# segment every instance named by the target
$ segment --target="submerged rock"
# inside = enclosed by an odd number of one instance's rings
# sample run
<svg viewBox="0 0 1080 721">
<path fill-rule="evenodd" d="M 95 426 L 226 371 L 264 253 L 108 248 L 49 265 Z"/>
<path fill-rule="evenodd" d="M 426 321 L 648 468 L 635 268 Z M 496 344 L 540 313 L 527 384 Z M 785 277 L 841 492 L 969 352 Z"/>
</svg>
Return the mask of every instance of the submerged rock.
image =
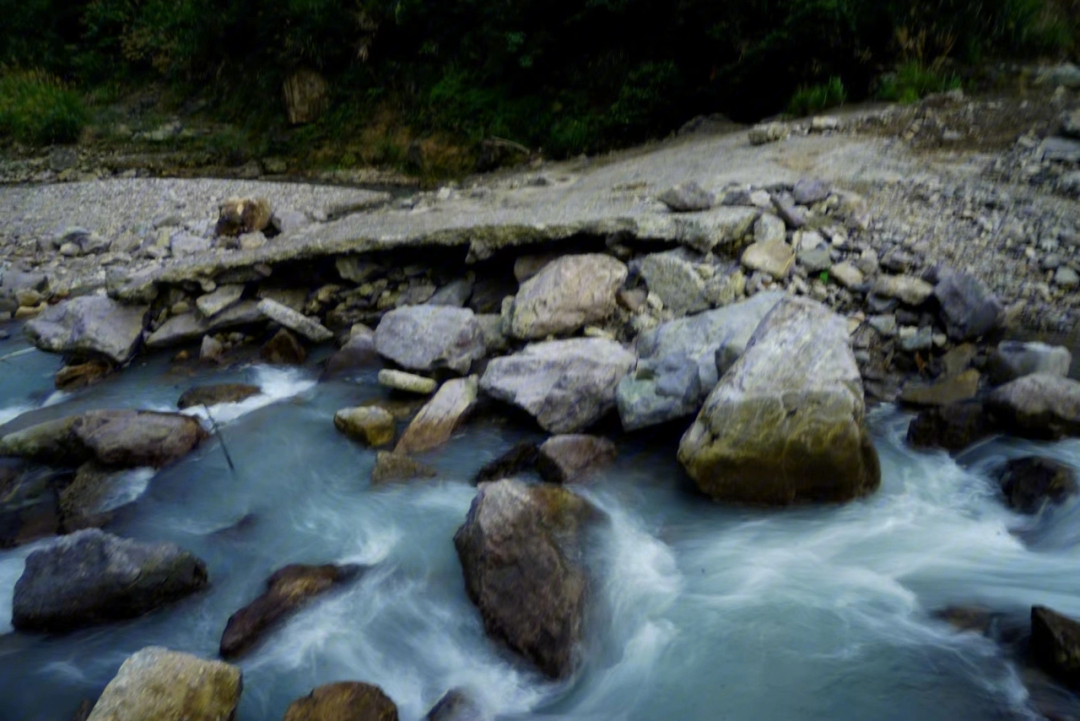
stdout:
<svg viewBox="0 0 1080 721">
<path fill-rule="evenodd" d="M 1036 342 L 1002 341 L 990 356 L 988 366 L 989 375 L 995 384 L 1003 384 L 1025 376 L 1039 373 L 1067 377 L 1072 361 L 1071 353 L 1064 347 L 1048 345 L 1044 343 Z"/>
<path fill-rule="evenodd" d="M 375 347 L 379 354 L 407 369 L 426 372 L 447 368 L 459 374 L 465 374 L 473 362 L 485 356 L 486 350 L 482 331 L 472 310 L 447 306 L 417 305 L 397 309 L 385 314 L 375 331 Z"/>
<path fill-rule="evenodd" d="M 1080 382 L 1054 375 L 1042 373 L 1025 376 L 998 388 L 987 398 L 987 406 L 999 426 L 1012 433 L 1025 437 L 1050 440 L 1080 435 Z"/>
<path fill-rule="evenodd" d="M 586 325 L 604 320 L 616 311 L 616 293 L 628 276 L 628 270 L 624 264 L 612 257 L 604 254 L 566 255 L 548 264 L 535 276 L 523 284 L 514 299 L 510 314 L 510 331 L 514 337 L 527 340 L 572 333 Z"/>
<path fill-rule="evenodd" d="M 864 425 L 864 402 L 861 378 L 849 342 L 846 322 L 816 301 L 790 297 L 776 306 L 755 331 L 747 350 L 713 390 L 698 417 L 680 442 L 679 459 L 700 488 L 715 499 L 771 504 L 786 504 L 799 501 L 845 501 L 874 491 L 880 483 L 880 468 L 875 448 Z"/>
<path fill-rule="evenodd" d="M 158 647 L 147 647 L 129 657 L 121 666 L 116 676 L 106 687 L 87 721 L 219 721 L 225 721 L 234 718 L 242 690 L 242 676 L 240 668 L 217 661 L 212 661 Z"/>
<path fill-rule="evenodd" d="M 435 469 L 418 462 L 403 454 L 381 451 L 377 453 L 375 465 L 372 470 L 371 481 L 374 484 L 389 482 L 405 481 L 423 478 L 432 478 L 438 475 Z"/>
<path fill-rule="evenodd" d="M 608 439 L 582 434 L 572 434 L 551 437 L 539 447 L 536 466 L 539 473 L 544 480 L 551 483 L 564 484 L 584 480 L 589 474 L 610 463 L 615 459 L 617 453 L 615 445 Z"/>
<path fill-rule="evenodd" d="M 548 485 L 530 486 L 518 480 L 506 479 L 481 486 L 466 519 L 453 538 L 463 571 L 468 596 L 479 609 L 487 631 L 527 658 L 553 679 L 568 676 L 575 668 L 575 650 L 581 640 L 585 609 L 587 578 L 584 563 L 584 524 L 595 512 L 587 502 L 563 487 Z"/>
<path fill-rule="evenodd" d="M 1043 606 L 1033 606 L 1031 612 L 1031 636 L 1030 647 L 1033 660 L 1046 671 L 1068 687 L 1080 690 L 1080 623 L 1072 619 Z"/>
<path fill-rule="evenodd" d="M 942 406 L 926 408 L 913 419 L 908 428 L 906 440 L 909 445 L 915 448 L 939 448 L 952 452 L 957 452 L 995 433 L 996 429 L 987 414 L 982 401 L 963 401 Z"/>
<path fill-rule="evenodd" d="M 1077 493 L 1078 487 L 1074 472 L 1071 468 L 1050 459 L 1034 457 L 1027 457 L 1010 460 L 1001 470 L 999 480 L 1002 491 L 1009 506 L 1022 513 L 1035 513 L 1046 503 L 1060 503 L 1068 497 Z"/>
<path fill-rule="evenodd" d="M 596 421 L 615 406 L 615 388 L 619 381 L 633 367 L 635 356 L 616 342 L 597 338 L 583 338 L 532 344 L 519 353 L 492 360 L 481 380 L 481 388 L 494 398 L 516 405 L 532 415 L 545 430 L 554 433 L 578 432 Z"/>
<path fill-rule="evenodd" d="M 268 341 L 260 349 L 260 357 L 264 362 L 277 365 L 303 365 L 307 359 L 307 353 L 300 341 L 287 330 L 282 328 Z"/>
<path fill-rule="evenodd" d="M 293 564 L 274 572 L 266 582 L 266 591 L 252 602 L 232 615 L 228 621 L 220 643 L 220 655 L 224 658 L 235 658 L 249 650 L 265 633 L 272 625 L 296 611 L 316 596 L 328 591 L 334 586 L 354 578 L 360 570 L 360 566 L 352 565 L 339 566 L 331 565 L 316 566 Z"/>
<path fill-rule="evenodd" d="M 25 327 L 26 336 L 38 348 L 45 351 L 68 354 L 99 355 L 115 364 L 123 364 L 133 356 L 142 337 L 149 308 L 143 305 L 135 306 L 124 305 L 104 296 L 93 295 L 78 297 L 48 308 L 36 318 L 28 322 Z"/>
<path fill-rule="evenodd" d="M 172 543 L 151 544 L 122 539 L 92 528 L 59 538 L 49 546 L 31 553 L 26 562 L 25 570 L 15 585 L 12 624 L 18 630 L 56 632 L 137 616 L 184 597 L 206 586 L 208 579 L 205 563 Z"/>
<path fill-rule="evenodd" d="M 338 410 L 334 417 L 334 424 L 337 429 L 351 438 L 373 447 L 388 445 L 394 440 L 396 428 L 394 416 L 387 410 L 372 405 Z"/>
<path fill-rule="evenodd" d="M 0 466 L 0 549 L 10 548 L 59 533 L 63 527 L 63 521 L 57 498 L 57 473 L 49 469 L 35 467 L 20 461 L 4 461 Z"/>
<path fill-rule="evenodd" d="M 228 383 L 194 387 L 186 391 L 180 396 L 177 405 L 180 410 L 204 405 L 210 406 L 222 403 L 232 403 L 239 402 L 261 393 L 261 389 L 257 386 L 235 383 Z"/>
<path fill-rule="evenodd" d="M 452 379 L 443 384 L 435 395 L 419 412 L 407 428 L 395 448 L 396 453 L 415 453 L 430 450 L 447 442 L 453 433 L 468 417 L 477 404 L 479 387 L 477 375 L 461 379 Z"/>
<path fill-rule="evenodd" d="M 286 711 L 283 721 L 398 721 L 397 708 L 390 698 L 377 686 L 358 682 L 337 682 L 315 688 L 309 695 L 293 702 Z"/>
<path fill-rule="evenodd" d="M 483 721 L 485 717 L 481 709 L 463 690 L 454 688 L 449 691 L 435 704 L 424 718 L 424 721 Z"/>
<path fill-rule="evenodd" d="M 381 368 L 382 362 L 375 348 L 374 331 L 364 325 L 358 324 L 352 327 L 349 338 L 342 347 L 327 360 L 324 370 L 320 379 L 324 381 L 342 377 L 358 371 Z"/>
<path fill-rule="evenodd" d="M 484 465 L 473 478 L 473 485 L 511 477 L 534 470 L 538 459 L 538 448 L 536 444 L 528 441 L 523 441 L 516 444 L 508 451 L 494 460 Z"/>
</svg>

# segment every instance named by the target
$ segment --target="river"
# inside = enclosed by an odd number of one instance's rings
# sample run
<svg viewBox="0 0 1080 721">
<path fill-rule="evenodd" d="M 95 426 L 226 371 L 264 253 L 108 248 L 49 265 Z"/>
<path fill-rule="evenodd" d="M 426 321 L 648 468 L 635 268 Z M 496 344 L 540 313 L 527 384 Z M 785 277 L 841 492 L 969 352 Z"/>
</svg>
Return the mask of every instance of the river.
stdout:
<svg viewBox="0 0 1080 721">
<path fill-rule="evenodd" d="M 58 358 L 32 351 L 0 361 L 0 424 L 27 412 L 42 419 L 89 408 L 132 407 L 166 410 L 192 384 L 240 381 L 258 384 L 264 393 L 242 403 L 211 408 L 236 469 L 231 471 L 217 439 L 159 473 L 133 471 L 114 503 L 122 508 L 108 530 L 124 537 L 177 543 L 207 561 L 212 586 L 202 593 L 138 619 L 56 637 L 14 633 L 10 627 L 11 595 L 28 554 L 48 541 L 0 552 L 0 720 L 65 721 L 83 698 L 95 699 L 126 657 L 144 646 L 160 645 L 213 658 L 228 616 L 257 596 L 270 572 L 288 563 L 358 563 L 368 567 L 359 579 L 308 606 L 242 659 L 244 690 L 237 721 L 279 720 L 290 702 L 318 685 L 340 679 L 378 684 L 397 703 L 402 719 L 420 719 L 447 689 L 464 687 L 490 718 L 524 719 L 908 720 L 943 721 L 1040 718 L 1023 681 L 1031 675 L 1012 648 L 977 633 L 959 631 L 934 615 L 945 607 L 980 605 L 998 612 L 1000 628 L 1023 628 L 1032 603 L 1080 617 L 1080 505 L 1075 501 L 1035 517 L 1018 516 L 1001 503 L 990 472 L 1005 459 L 1035 452 L 1080 467 L 1080 441 L 1041 444 L 995 439 L 959 457 L 912 451 L 902 443 L 909 415 L 887 406 L 873 411 L 870 420 L 883 468 L 882 488 L 871 497 L 842 506 L 765 510 L 716 505 L 695 494 L 674 458 L 678 437 L 638 435 L 621 439 L 617 463 L 577 489 L 608 514 L 592 554 L 596 570 L 582 670 L 570 681 L 550 683 L 485 636 L 478 612 L 468 601 L 451 539 L 476 493 L 469 480 L 481 465 L 537 432 L 486 416 L 471 424 L 444 448 L 420 457 L 441 472 L 436 480 L 372 487 L 368 478 L 375 454 L 338 434 L 331 421 L 334 411 L 383 394 L 372 374 L 317 384 L 318 367 L 177 370 L 165 356 L 151 357 L 94 387 L 64 395 L 52 389 Z M 1067 718 L 1080 713 L 1073 696 L 1045 684 L 1039 701 Z M 0 344 L 0 357 L 25 348 L 17 332 Z"/>
</svg>

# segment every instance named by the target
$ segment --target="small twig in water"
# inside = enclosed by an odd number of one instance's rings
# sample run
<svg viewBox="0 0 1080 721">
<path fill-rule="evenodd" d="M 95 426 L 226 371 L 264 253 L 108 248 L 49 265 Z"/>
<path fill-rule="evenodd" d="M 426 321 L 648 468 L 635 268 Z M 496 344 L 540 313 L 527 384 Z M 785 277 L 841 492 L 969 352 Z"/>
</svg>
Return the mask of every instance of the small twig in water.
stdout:
<svg viewBox="0 0 1080 721">
<path fill-rule="evenodd" d="M 212 429 L 220 444 L 229 467 L 235 475 L 236 470 L 222 435 L 218 426 L 205 403 L 201 404 L 204 409 L 210 422 Z"/>
<path fill-rule="evenodd" d="M 0 361 L 5 361 L 19 356 L 28 354 L 36 350 L 35 346 L 29 348 L 25 348 L 5 355 L 0 357 Z"/>
</svg>

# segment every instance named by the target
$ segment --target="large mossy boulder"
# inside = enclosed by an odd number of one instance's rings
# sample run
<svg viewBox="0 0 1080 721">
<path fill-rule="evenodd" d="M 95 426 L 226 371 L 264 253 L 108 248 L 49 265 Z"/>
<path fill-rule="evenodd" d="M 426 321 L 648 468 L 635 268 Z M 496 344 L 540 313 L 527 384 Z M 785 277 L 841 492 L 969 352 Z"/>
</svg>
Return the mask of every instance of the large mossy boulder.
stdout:
<svg viewBox="0 0 1080 721">
<path fill-rule="evenodd" d="M 93 459 L 110 466 L 127 468 L 141 466 L 161 467 L 186 455 L 209 435 L 197 419 L 183 414 L 130 410 L 125 409 L 92 411 L 40 424 L 0 437 L 0 456 L 16 456 L 52 465 L 77 466 Z"/>
<path fill-rule="evenodd" d="M 582 254 L 562 257 L 544 266 L 542 270 L 523 284 L 515 297 L 509 314 L 511 334 L 517 338 L 528 340 L 540 339 L 552 335 L 563 335 L 573 333 L 587 324 L 602 321 L 616 310 L 616 293 L 628 276 L 628 269 L 621 261 L 604 254 Z"/>
<path fill-rule="evenodd" d="M 124 305 L 104 296 L 91 295 L 74 298 L 47 309 L 40 315 L 26 324 L 25 332 L 30 341 L 41 350 L 72 355 L 99 356 L 120 365 L 133 356 L 142 337 L 149 307 Z"/>
<path fill-rule="evenodd" d="M 398 717 L 397 708 L 391 699 L 377 686 L 359 682 L 337 682 L 315 688 L 309 695 L 293 702 L 286 711 L 283 721 L 397 721 Z"/>
<path fill-rule="evenodd" d="M 481 485 L 464 522 L 453 539 L 463 569 L 468 596 L 479 609 L 488 634 L 507 643 L 550 677 L 559 678 L 569 675 L 575 667 L 575 652 L 581 640 L 586 602 L 587 576 L 584 560 L 585 525 L 596 512 L 590 504 L 564 487 L 549 484 L 529 485 L 513 478 Z"/>
<path fill-rule="evenodd" d="M 228 621 L 220 643 L 220 653 L 223 658 L 236 658 L 251 649 L 272 626 L 298 610 L 317 596 L 326 592 L 335 586 L 354 578 L 361 568 L 355 565 L 323 565 L 317 566 L 294 564 L 284 567 L 272 574 L 266 583 L 266 591 L 252 602 L 232 615 Z"/>
<path fill-rule="evenodd" d="M 93 528 L 65 536 L 28 556 L 23 574 L 15 584 L 12 624 L 18 630 L 53 632 L 66 631 L 90 625 L 134 617 L 186 596 L 206 586 L 208 578 L 205 562 L 172 543 L 149 544 L 120 538 Z"/>
<path fill-rule="evenodd" d="M 242 675 L 240 669 L 231 665 L 157 647 L 147 647 L 130 656 L 121 666 L 116 676 L 107 686 L 90 714 L 88 721 L 228 721 L 234 718 L 242 690 Z"/>
<path fill-rule="evenodd" d="M 773 505 L 810 501 L 846 501 L 872 492 L 880 484 L 880 464 L 864 422 L 864 398 L 860 375 L 849 343 L 846 322 L 820 303 L 802 298 L 788 298 L 776 306 L 756 329 L 745 353 L 726 374 L 707 399 L 697 419 L 682 438 L 678 457 L 700 489 L 715 499 Z"/>
</svg>

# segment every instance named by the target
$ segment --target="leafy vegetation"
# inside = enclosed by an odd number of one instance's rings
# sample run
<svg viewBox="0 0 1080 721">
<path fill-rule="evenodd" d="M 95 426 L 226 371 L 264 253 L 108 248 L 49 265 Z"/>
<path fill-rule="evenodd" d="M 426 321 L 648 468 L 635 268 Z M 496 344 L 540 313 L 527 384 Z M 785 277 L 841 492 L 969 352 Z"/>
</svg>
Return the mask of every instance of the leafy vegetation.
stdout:
<svg viewBox="0 0 1080 721">
<path fill-rule="evenodd" d="M 6 70 L 0 71 L 0 136 L 8 135 L 23 143 L 41 145 L 75 141 L 87 122 L 88 114 L 79 95 L 69 89 L 57 79 L 40 70 Z"/>
<path fill-rule="evenodd" d="M 928 95 L 960 88 L 961 80 L 957 75 L 947 73 L 939 67 L 926 67 L 914 60 L 900 66 L 895 72 L 887 73 L 880 78 L 876 95 L 879 99 L 903 103 L 913 103 Z"/>
<path fill-rule="evenodd" d="M 842 81 L 838 76 L 833 76 L 825 83 L 799 89 L 792 98 L 787 107 L 787 113 L 799 117 L 817 113 L 823 110 L 841 105 L 847 100 L 847 94 Z"/>
</svg>

